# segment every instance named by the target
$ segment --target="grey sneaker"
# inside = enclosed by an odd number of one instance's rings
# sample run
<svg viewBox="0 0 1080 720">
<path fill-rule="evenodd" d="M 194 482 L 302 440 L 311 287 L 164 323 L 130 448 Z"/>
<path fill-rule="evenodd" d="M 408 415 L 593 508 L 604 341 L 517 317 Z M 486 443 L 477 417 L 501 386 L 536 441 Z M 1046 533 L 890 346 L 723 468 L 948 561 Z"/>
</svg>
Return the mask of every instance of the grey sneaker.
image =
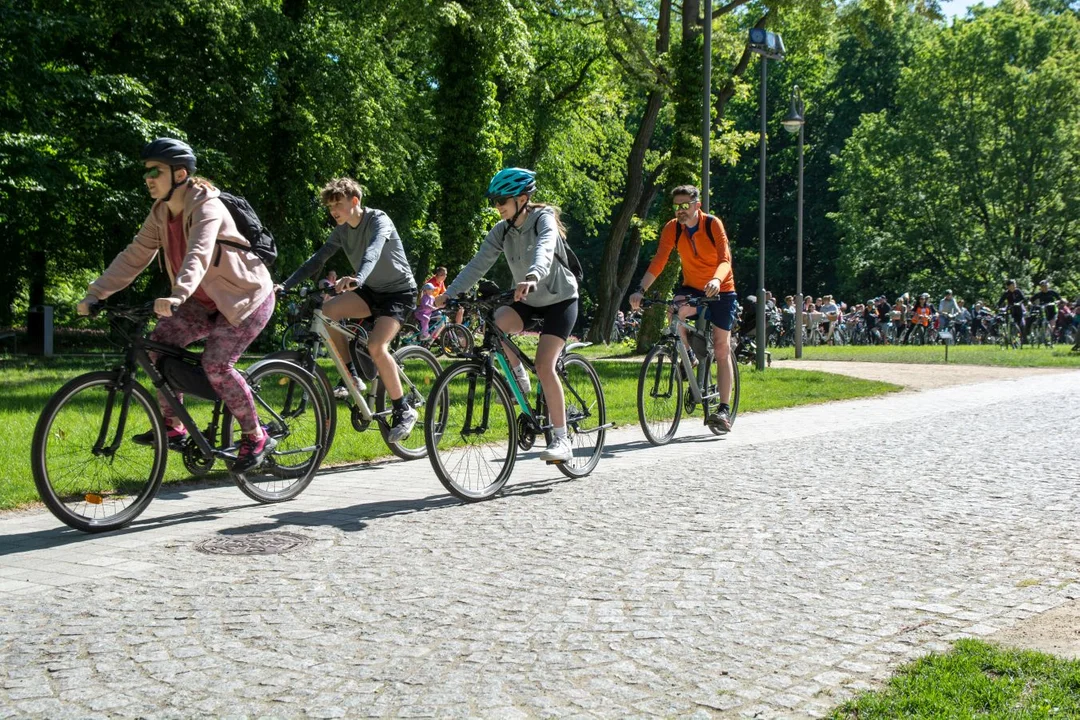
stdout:
<svg viewBox="0 0 1080 720">
<path fill-rule="evenodd" d="M 408 407 L 402 410 L 395 409 L 392 414 L 391 423 L 391 427 L 387 439 L 388 442 L 400 442 L 408 438 L 418 418 L 419 414 L 417 410 L 411 407 Z"/>
<path fill-rule="evenodd" d="M 554 437 L 545 450 L 540 453 L 540 459 L 546 462 L 563 463 L 570 461 L 573 456 L 572 446 L 568 437 L 564 436 L 562 437 Z"/>
<path fill-rule="evenodd" d="M 709 415 L 708 424 L 723 433 L 728 433 L 731 429 L 731 422 L 729 409 L 722 408 L 716 412 Z"/>
</svg>

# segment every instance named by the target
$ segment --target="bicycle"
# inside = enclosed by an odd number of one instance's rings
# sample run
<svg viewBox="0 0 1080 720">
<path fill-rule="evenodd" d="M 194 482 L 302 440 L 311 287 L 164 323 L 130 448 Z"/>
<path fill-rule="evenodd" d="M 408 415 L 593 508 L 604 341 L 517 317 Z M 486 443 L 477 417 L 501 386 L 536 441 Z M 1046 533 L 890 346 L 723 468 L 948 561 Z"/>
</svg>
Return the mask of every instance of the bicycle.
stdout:
<svg viewBox="0 0 1080 720">
<path fill-rule="evenodd" d="M 672 309 L 670 322 L 658 342 L 646 354 L 639 376 L 637 402 L 639 422 L 648 441 L 655 446 L 666 445 L 674 436 L 680 423 L 683 412 L 693 413 L 699 403 L 702 407 L 705 423 L 715 435 L 723 434 L 726 430 L 710 422 L 710 403 L 719 402 L 720 394 L 712 374 L 714 359 L 711 323 L 700 317 L 708 298 L 691 298 L 679 302 L 642 299 L 643 304 L 650 305 L 664 304 Z M 729 403 L 730 421 L 733 425 L 738 412 L 740 393 L 740 374 L 735 340 L 732 336 L 729 358 L 732 374 L 732 389 Z M 677 307 L 686 304 L 699 307 L 699 327 L 695 327 L 678 316 Z M 696 371 L 680 332 L 680 328 L 686 329 L 698 360 Z M 690 386 L 684 395 L 683 389 L 684 380 Z"/>
<path fill-rule="evenodd" d="M 299 349 L 270 353 L 266 359 L 283 359 L 295 363 L 315 376 L 320 390 L 316 400 L 324 409 L 323 415 L 327 418 L 324 456 L 331 446 L 337 430 L 337 402 L 334 396 L 334 388 L 326 371 L 314 361 L 323 351 L 327 352 L 346 389 L 351 423 L 355 432 L 365 432 L 374 420 L 391 453 L 405 460 L 423 458 L 427 451 L 423 440 L 415 431 L 406 439 L 394 442 L 389 441 L 390 426 L 387 418 L 392 412 L 392 404 L 378 376 L 372 359 L 367 350 L 367 331 L 364 324 L 351 321 L 335 322 L 321 312 L 323 291 L 313 291 L 305 286 L 282 294 L 288 296 L 297 296 L 303 300 L 299 313 L 307 329 L 298 337 Z M 431 352 L 418 345 L 403 345 L 392 353 L 398 367 L 402 387 L 409 404 L 420 412 L 427 400 L 427 391 L 441 370 L 440 364 Z M 343 358 L 330 340 L 331 333 L 337 333 L 348 340 L 350 358 Z M 348 366 L 350 360 L 362 380 L 358 386 Z"/>
<path fill-rule="evenodd" d="M 999 309 L 999 316 L 996 328 L 998 332 L 997 340 L 997 344 L 1001 345 L 1003 349 L 1019 349 L 1023 346 L 1020 331 L 1014 320 L 1011 306 L 1003 309 Z"/>
<path fill-rule="evenodd" d="M 513 291 L 482 298 L 453 300 L 450 304 L 478 310 L 485 321 L 483 342 L 460 355 L 461 360 L 443 370 L 430 393 L 425 421 L 425 434 L 429 459 L 442 485 L 455 496 L 469 502 L 490 498 L 499 492 L 510 477 L 519 451 L 529 451 L 541 434 L 549 444 L 553 427 L 546 416 L 547 409 L 542 387 L 538 382 L 533 406 L 514 378 L 503 348 L 504 342 L 529 371 L 535 371 L 535 365 L 494 321 L 495 309 L 513 300 Z M 567 433 L 574 450 L 570 462 L 553 463 L 564 476 L 578 478 L 590 474 L 600 460 L 607 428 L 605 400 L 596 370 L 586 359 L 572 350 L 590 343 L 572 343 L 566 346 L 555 367 L 564 390 Z"/>
<path fill-rule="evenodd" d="M 1049 310 L 1056 314 L 1056 304 L 1052 303 L 1048 303 L 1034 310 L 1034 316 L 1027 330 L 1028 344 L 1033 347 L 1037 347 L 1043 345 L 1052 349 L 1054 344 L 1054 338 L 1050 323 L 1047 318 L 1047 311 Z"/>
<path fill-rule="evenodd" d="M 240 491 L 257 502 L 272 503 L 293 499 L 309 485 L 321 461 L 323 440 L 321 410 L 297 411 L 317 390 L 313 376 L 301 368 L 283 360 L 262 360 L 241 372 L 251 389 L 261 425 L 278 443 L 261 465 L 244 473 L 231 473 L 240 434 L 238 424 L 215 393 L 200 365 L 201 354 L 146 338 L 146 326 L 154 315 L 153 304 L 121 306 L 104 303 L 93 307 L 93 313 L 105 312 L 111 329 L 124 348 L 124 361 L 113 370 L 90 372 L 70 380 L 51 397 L 37 421 L 32 442 L 31 465 L 37 490 L 49 510 L 66 525 L 89 533 L 118 529 L 137 518 L 154 498 L 166 468 L 169 446 L 165 422 L 155 398 L 135 377 L 141 368 L 188 430 L 188 437 L 174 449 L 181 453 L 185 467 L 195 475 L 205 475 L 217 459 L 223 459 Z M 202 432 L 179 398 L 181 392 L 214 401 L 212 421 Z M 149 445 L 135 444 L 132 437 L 149 431 L 153 437 Z M 156 363 L 149 358 L 151 350 L 159 355 Z"/>
</svg>

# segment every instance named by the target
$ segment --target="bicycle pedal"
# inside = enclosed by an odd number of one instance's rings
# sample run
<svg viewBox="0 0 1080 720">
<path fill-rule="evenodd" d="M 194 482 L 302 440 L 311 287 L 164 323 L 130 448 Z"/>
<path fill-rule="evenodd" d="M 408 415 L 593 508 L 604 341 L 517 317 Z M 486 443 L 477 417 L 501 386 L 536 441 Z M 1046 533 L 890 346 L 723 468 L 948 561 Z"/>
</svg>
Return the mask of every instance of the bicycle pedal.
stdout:
<svg viewBox="0 0 1080 720">
<path fill-rule="evenodd" d="M 560 460 L 549 460 L 551 461 L 546 461 L 544 462 L 548 465 L 559 465 L 564 464 L 564 461 Z"/>
</svg>

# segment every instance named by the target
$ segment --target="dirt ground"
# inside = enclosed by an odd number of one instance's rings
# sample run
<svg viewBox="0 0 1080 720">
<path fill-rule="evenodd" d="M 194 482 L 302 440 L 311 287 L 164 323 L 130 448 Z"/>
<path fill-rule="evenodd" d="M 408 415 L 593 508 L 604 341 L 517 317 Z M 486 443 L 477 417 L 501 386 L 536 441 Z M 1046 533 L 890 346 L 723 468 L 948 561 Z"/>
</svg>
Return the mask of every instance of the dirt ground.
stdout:
<svg viewBox="0 0 1080 720">
<path fill-rule="evenodd" d="M 773 367 L 798 368 L 846 375 L 866 379 L 890 382 L 904 386 L 906 390 L 914 392 L 950 386 L 1000 380 L 1014 379 L 1036 374 L 1046 374 L 1078 371 L 1059 368 L 1021 368 L 961 365 L 940 365 L 831 361 L 786 360 L 773 362 Z M 1010 628 L 1002 630 L 983 639 L 1014 648 L 1035 650 L 1071 659 L 1080 659 L 1080 599 L 1074 599 L 1064 605 L 1032 617 Z"/>
<path fill-rule="evenodd" d="M 803 369 L 842 374 L 865 379 L 889 382 L 904 386 L 907 390 L 915 391 L 998 380 L 1015 379 L 1037 374 L 1047 374 L 1077 371 L 1063 368 L 1020 368 L 970 365 L 946 365 L 840 361 L 776 360 L 771 367 Z"/>
</svg>

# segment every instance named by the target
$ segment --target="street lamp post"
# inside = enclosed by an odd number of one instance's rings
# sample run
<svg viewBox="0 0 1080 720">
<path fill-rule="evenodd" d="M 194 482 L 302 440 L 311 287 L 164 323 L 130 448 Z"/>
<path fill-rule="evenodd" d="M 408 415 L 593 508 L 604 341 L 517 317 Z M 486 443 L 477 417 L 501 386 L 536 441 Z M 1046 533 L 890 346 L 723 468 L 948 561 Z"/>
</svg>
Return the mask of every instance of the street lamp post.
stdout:
<svg viewBox="0 0 1080 720">
<path fill-rule="evenodd" d="M 785 57 L 785 49 L 780 35 L 760 28 L 751 28 L 749 35 L 750 51 L 761 56 L 760 103 L 761 126 L 760 131 L 759 190 L 759 264 L 757 302 L 757 343 L 756 367 L 760 372 L 765 370 L 767 337 L 766 330 L 765 271 L 765 216 L 767 108 L 767 63 L 768 59 L 781 60 Z"/>
<path fill-rule="evenodd" d="M 702 140 L 702 171 L 701 208 L 705 213 L 709 213 L 710 179 L 710 149 L 711 127 L 711 48 L 713 16 L 712 0 L 706 0 L 704 11 L 704 47 L 703 70 L 703 117 Z"/>
<path fill-rule="evenodd" d="M 798 176 L 797 209 L 796 313 L 795 336 L 795 356 L 798 360 L 802 357 L 803 341 L 803 297 L 802 293 L 803 271 L 803 204 L 804 182 L 803 184 L 805 110 L 799 87 L 795 85 L 792 90 L 791 107 L 787 116 L 782 120 L 782 124 L 789 133 L 798 133 Z"/>
</svg>

